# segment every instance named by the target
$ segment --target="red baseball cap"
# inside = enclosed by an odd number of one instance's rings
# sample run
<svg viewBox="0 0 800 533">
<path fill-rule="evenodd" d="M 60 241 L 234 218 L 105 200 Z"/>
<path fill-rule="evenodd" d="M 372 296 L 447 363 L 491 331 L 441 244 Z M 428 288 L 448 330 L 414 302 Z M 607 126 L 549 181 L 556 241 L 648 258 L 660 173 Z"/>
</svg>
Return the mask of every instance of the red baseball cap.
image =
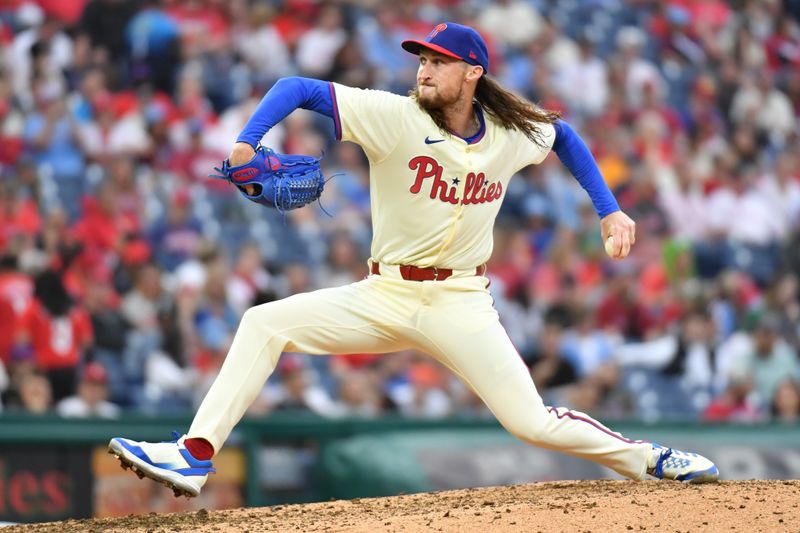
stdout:
<svg viewBox="0 0 800 533">
<path fill-rule="evenodd" d="M 484 40 L 476 30 L 470 27 L 451 22 L 437 24 L 424 40 L 406 40 L 401 43 L 403 49 L 418 56 L 421 48 L 426 48 L 450 57 L 464 61 L 469 64 L 482 66 L 486 74 L 489 70 L 489 63 L 488 48 Z"/>
</svg>

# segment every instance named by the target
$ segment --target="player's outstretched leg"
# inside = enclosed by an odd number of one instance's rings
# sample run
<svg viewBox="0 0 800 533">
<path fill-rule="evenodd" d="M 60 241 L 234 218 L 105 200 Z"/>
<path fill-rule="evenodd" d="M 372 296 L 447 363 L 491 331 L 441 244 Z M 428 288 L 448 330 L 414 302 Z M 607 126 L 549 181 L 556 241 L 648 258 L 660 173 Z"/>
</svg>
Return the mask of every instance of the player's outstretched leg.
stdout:
<svg viewBox="0 0 800 533">
<path fill-rule="evenodd" d="M 212 469 L 210 459 L 219 451 L 235 425 L 241 418 L 274 370 L 283 350 L 312 354 L 345 353 L 379 353 L 407 348 L 406 341 L 383 329 L 379 324 L 396 324 L 411 320 L 414 308 L 395 304 L 409 288 L 375 279 L 369 279 L 346 286 L 302 294 L 250 308 L 243 316 L 221 370 L 198 410 L 186 436 L 167 443 L 137 442 L 121 438 L 111 439 L 109 452 L 119 457 L 123 464 L 133 467 L 141 477 L 149 477 L 171 487 L 181 494 L 196 497 Z M 384 300 L 390 304 L 379 305 Z"/>
<path fill-rule="evenodd" d="M 123 438 L 113 438 L 109 443 L 109 453 L 116 456 L 122 463 L 123 469 L 131 468 L 140 478 L 147 477 L 159 482 L 172 489 L 177 497 L 183 495 L 190 497 L 197 496 L 205 483 L 209 473 L 215 473 L 211 460 L 197 460 L 186 448 L 184 442 L 186 437 L 174 432 L 172 441 L 156 443 L 138 442 Z"/>
<path fill-rule="evenodd" d="M 656 443 L 652 443 L 653 451 L 648 463 L 647 473 L 657 478 L 675 480 L 693 484 L 713 482 L 717 480 L 719 475 L 718 469 L 712 461 L 698 454 L 685 452 L 671 448 L 664 447 Z"/>
<path fill-rule="evenodd" d="M 545 406 L 537 391 L 528 370 L 498 320 L 489 295 L 477 290 L 459 293 L 452 306 L 445 305 L 421 315 L 420 326 L 423 335 L 419 342 L 421 348 L 445 364 L 477 393 L 505 428 L 516 437 L 533 445 L 597 462 L 631 479 L 639 480 L 649 474 L 659 478 L 696 483 L 716 481 L 718 470 L 711 461 L 699 455 L 667 448 L 645 441 L 629 439 L 603 425 L 586 414 L 566 408 Z M 438 298 L 447 304 L 449 295 L 443 294 Z M 470 280 L 461 282 L 467 289 Z M 434 293 L 431 298 L 435 301 L 438 295 Z"/>
</svg>

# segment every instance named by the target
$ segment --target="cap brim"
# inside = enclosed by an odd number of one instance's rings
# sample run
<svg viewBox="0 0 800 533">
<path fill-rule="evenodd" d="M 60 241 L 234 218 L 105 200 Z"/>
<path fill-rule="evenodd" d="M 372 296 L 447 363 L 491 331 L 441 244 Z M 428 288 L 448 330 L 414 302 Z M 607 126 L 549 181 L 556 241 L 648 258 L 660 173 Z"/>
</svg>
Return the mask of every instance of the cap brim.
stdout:
<svg viewBox="0 0 800 533">
<path fill-rule="evenodd" d="M 464 60 L 463 58 L 444 48 L 429 42 L 414 40 L 406 40 L 401 43 L 402 48 L 408 52 L 417 55 L 419 55 L 421 48 L 425 48 L 442 54 L 446 56 L 460 60 Z"/>
</svg>

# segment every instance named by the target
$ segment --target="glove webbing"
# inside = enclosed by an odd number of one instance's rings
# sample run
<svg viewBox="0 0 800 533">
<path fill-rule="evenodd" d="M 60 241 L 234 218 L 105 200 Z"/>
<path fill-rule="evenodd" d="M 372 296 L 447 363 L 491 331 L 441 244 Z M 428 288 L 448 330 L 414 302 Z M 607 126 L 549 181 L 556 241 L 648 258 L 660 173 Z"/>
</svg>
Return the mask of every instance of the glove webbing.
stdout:
<svg viewBox="0 0 800 533">
<path fill-rule="evenodd" d="M 311 201 L 318 198 L 320 186 L 318 179 L 310 178 L 300 179 L 289 176 L 283 176 L 273 178 L 276 182 L 275 187 L 277 191 L 275 202 L 275 208 L 281 212 L 305 205 Z"/>
</svg>

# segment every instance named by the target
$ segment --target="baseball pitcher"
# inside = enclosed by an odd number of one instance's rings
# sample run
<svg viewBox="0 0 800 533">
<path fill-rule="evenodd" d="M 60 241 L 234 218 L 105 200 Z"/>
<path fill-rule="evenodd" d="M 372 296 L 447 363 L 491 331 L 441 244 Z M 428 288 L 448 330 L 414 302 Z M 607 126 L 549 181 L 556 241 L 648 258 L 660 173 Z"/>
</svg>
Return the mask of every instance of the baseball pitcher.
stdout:
<svg viewBox="0 0 800 533">
<path fill-rule="evenodd" d="M 610 257 L 625 258 L 635 240 L 635 223 L 620 210 L 585 143 L 558 115 L 514 96 L 489 77 L 490 67 L 486 43 L 475 29 L 450 22 L 437 25 L 425 39 L 404 41 L 401 47 L 420 58 L 416 86 L 408 97 L 303 78 L 282 78 L 263 98 L 219 171 L 250 200 L 283 210 L 297 208 L 317 198 L 325 185 L 316 159 L 276 154 L 258 144 L 266 132 L 296 108 L 307 108 L 332 118 L 338 139 L 359 143 L 369 159 L 373 236 L 368 278 L 346 286 L 320 290 L 253 307 L 244 314 L 223 367 L 196 414 L 188 433 L 171 442 L 152 443 L 113 438 L 108 448 L 127 467 L 173 488 L 177 495 L 197 496 L 213 468 L 211 460 L 274 370 L 283 351 L 317 354 L 393 352 L 413 348 L 430 354 L 472 388 L 509 432 L 530 444 L 595 461 L 633 480 L 646 475 L 695 483 L 716 481 L 719 471 L 709 459 L 652 443 L 627 439 L 583 413 L 544 404 L 524 364 L 501 325 L 488 289 L 485 265 L 492 251 L 492 228 L 512 176 L 526 166 L 541 163 L 552 149 L 586 190 L 601 220 L 602 236 Z"/>
</svg>

